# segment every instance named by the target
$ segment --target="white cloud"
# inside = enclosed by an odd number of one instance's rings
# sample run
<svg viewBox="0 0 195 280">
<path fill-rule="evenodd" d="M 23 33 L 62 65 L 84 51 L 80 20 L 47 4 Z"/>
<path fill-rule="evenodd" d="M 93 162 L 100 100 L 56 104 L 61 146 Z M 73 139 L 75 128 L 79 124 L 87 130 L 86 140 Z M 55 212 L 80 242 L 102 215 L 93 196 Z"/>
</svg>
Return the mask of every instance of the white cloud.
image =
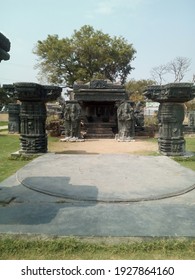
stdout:
<svg viewBox="0 0 195 280">
<path fill-rule="evenodd" d="M 122 9 L 127 9 L 132 11 L 133 13 L 138 8 L 143 1 L 144 0 L 103 0 L 97 3 L 96 12 L 97 14 L 106 15 L 111 15 L 111 14 L 119 12 Z"/>
<path fill-rule="evenodd" d="M 97 14 L 105 15 L 109 15 L 113 13 L 115 9 L 116 4 L 115 2 L 117 1 L 113 1 L 109 0 L 111 1 L 106 0 L 108 1 L 103 1 L 98 3 L 96 11 Z"/>
</svg>

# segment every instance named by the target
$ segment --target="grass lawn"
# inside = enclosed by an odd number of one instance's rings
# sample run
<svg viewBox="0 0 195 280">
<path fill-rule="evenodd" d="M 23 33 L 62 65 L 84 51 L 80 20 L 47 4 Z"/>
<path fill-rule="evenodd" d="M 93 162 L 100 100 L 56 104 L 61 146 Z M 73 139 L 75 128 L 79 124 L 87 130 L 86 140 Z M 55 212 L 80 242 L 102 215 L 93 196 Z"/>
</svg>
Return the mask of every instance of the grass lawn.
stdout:
<svg viewBox="0 0 195 280">
<path fill-rule="evenodd" d="M 143 259 L 141 260 L 148 259 L 152 260 L 159 259 L 173 259 L 177 260 L 182 259 L 195 259 L 195 240 L 180 239 L 161 239 L 133 241 L 113 242 L 111 237 L 109 242 L 93 239 L 81 239 L 68 237 L 64 238 L 46 239 L 26 237 L 20 237 L 2 236 L 0 239 L 0 259 L 14 260 L 15 259 L 29 259 L 33 260 L 35 259 L 50 260 L 71 259 L 69 260 L 83 259 L 85 260 L 90 259 L 103 260 L 107 259 L 111 260 L 120 259 Z"/>
<path fill-rule="evenodd" d="M 0 181 L 4 180 L 5 179 L 16 172 L 19 168 L 23 167 L 27 162 L 26 160 L 11 160 L 10 158 L 10 154 L 19 150 L 19 137 L 18 135 L 14 135 L 0 134 Z"/>
<path fill-rule="evenodd" d="M 188 157 L 175 157 L 174 160 L 175 160 L 183 166 L 187 168 L 189 168 L 195 171 L 195 137 L 191 138 L 186 138 L 186 151 L 193 153 L 194 153 L 194 156 Z"/>
<path fill-rule="evenodd" d="M 0 121 L 0 126 L 4 126 L 8 125 L 8 122 L 6 121 Z"/>
</svg>

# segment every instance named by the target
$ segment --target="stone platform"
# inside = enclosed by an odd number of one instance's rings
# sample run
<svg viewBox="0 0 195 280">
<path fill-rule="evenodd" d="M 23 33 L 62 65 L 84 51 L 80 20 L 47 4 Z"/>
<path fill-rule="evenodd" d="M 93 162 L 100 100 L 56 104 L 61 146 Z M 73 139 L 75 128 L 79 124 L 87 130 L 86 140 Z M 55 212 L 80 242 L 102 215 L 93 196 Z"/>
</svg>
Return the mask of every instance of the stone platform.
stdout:
<svg viewBox="0 0 195 280">
<path fill-rule="evenodd" d="M 195 208 L 195 172 L 181 166 L 170 158 L 163 156 L 140 156 L 121 154 L 58 154 L 48 153 L 32 161 L 11 177 L 0 183 L 0 233 L 33 234 L 43 234 L 65 236 L 126 237 L 195 237 L 195 220 L 194 216 Z"/>
<path fill-rule="evenodd" d="M 167 157 L 159 156 L 143 156 L 99 154 L 100 155 L 79 155 L 47 154 L 38 158 L 17 172 L 16 176 L 19 183 L 24 186 L 32 190 L 58 197 L 83 201 L 108 202 L 127 202 L 142 201 L 166 198 L 183 194 L 195 188 L 195 173 L 189 169 L 185 169 L 175 162 Z"/>
</svg>

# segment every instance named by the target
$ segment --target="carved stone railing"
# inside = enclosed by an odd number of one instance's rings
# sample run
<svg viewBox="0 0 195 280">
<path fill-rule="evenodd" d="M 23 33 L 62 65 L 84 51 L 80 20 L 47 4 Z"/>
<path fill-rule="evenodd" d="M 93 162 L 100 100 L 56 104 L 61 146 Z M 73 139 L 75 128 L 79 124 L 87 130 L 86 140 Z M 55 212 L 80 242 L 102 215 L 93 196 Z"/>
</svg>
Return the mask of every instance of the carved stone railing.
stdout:
<svg viewBox="0 0 195 280">
<path fill-rule="evenodd" d="M 149 86 L 144 94 L 147 98 L 160 103 L 158 115 L 159 125 L 159 136 L 158 138 L 159 150 L 161 154 L 169 156 L 180 156 L 185 154 L 185 140 L 183 134 L 184 107 L 183 103 L 188 101 L 194 98 L 194 89 L 193 84 L 189 83 L 172 83 L 161 86 Z"/>
</svg>

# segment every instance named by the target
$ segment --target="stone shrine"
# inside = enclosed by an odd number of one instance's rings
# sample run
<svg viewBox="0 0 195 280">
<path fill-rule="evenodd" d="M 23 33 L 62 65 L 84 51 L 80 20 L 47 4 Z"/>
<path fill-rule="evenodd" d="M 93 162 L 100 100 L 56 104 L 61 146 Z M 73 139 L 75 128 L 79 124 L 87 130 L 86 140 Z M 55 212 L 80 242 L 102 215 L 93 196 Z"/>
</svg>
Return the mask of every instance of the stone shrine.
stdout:
<svg viewBox="0 0 195 280">
<path fill-rule="evenodd" d="M 185 154 L 185 140 L 183 134 L 184 107 L 183 103 L 189 101 L 194 98 L 194 89 L 193 84 L 189 83 L 171 83 L 171 84 L 151 86 L 148 87 L 144 94 L 147 98 L 160 103 L 158 114 L 159 126 L 159 136 L 158 138 L 159 150 L 161 154 L 169 156 L 180 156 Z"/>
<path fill-rule="evenodd" d="M 131 104 L 128 99 L 128 96 L 125 90 L 124 86 L 112 83 L 106 80 L 92 80 L 90 83 L 84 84 L 75 83 L 73 87 L 74 96 L 73 100 L 78 102 L 81 107 L 81 120 L 84 125 L 86 129 L 86 138 L 114 138 L 116 133 L 117 134 L 124 137 L 124 135 L 128 136 L 134 136 L 134 127 L 132 130 L 133 122 L 133 109 L 131 108 Z M 117 109 L 120 107 L 122 109 Z M 120 120 L 119 122 L 118 117 Z"/>
</svg>

